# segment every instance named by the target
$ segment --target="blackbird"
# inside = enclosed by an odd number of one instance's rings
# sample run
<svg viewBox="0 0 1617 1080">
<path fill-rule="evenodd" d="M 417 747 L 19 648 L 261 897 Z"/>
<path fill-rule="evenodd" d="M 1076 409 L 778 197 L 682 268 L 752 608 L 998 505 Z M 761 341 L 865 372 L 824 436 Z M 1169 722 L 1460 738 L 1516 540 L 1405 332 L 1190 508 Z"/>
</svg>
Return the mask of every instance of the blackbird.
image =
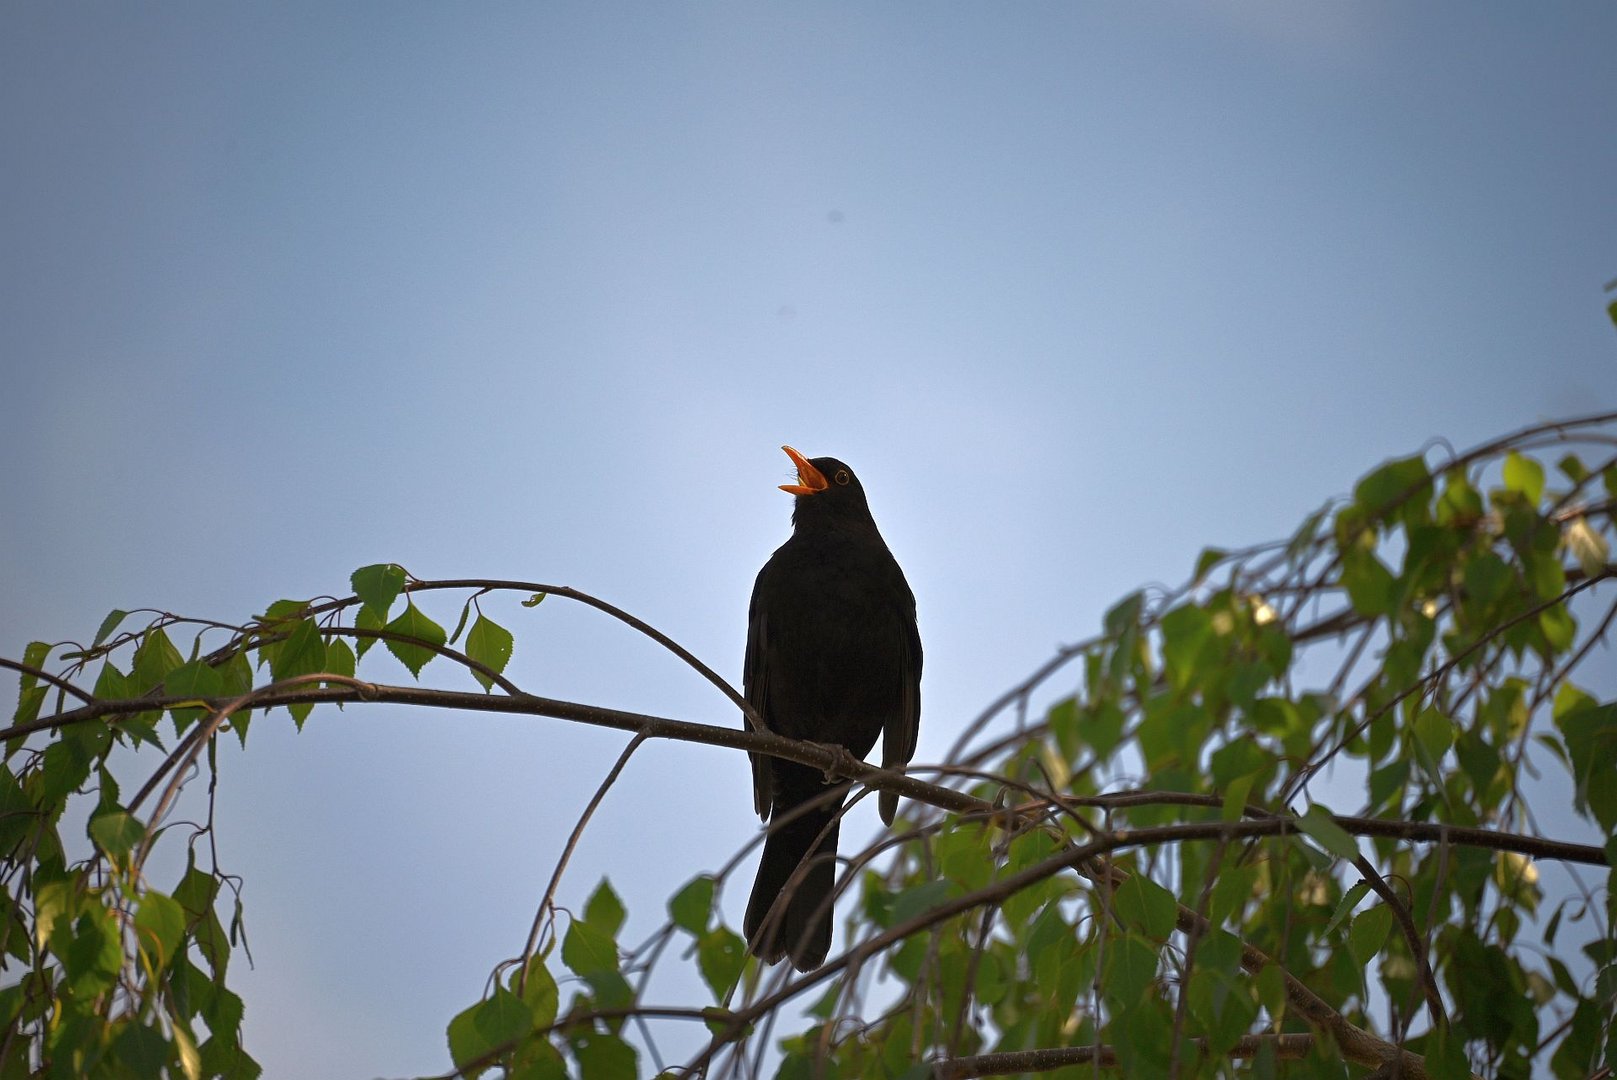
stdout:
<svg viewBox="0 0 1617 1080">
<path fill-rule="evenodd" d="M 912 758 L 918 730 L 922 660 L 914 596 L 875 524 L 860 482 L 847 465 L 831 457 L 807 459 L 789 445 L 783 448 L 796 466 L 798 483 L 780 487 L 794 496 L 793 533 L 760 570 L 751 599 L 744 676 L 745 696 L 772 733 L 841 747 L 862 759 L 883 735 L 883 768 L 900 767 Z M 773 817 L 743 923 L 750 951 L 769 964 L 788 957 L 798 971 L 820 966 L 830 948 L 838 822 L 848 783 L 829 785 L 823 770 L 753 753 L 755 809 L 766 822 Z M 892 825 L 897 795 L 881 792 L 878 805 L 884 823 Z"/>
</svg>

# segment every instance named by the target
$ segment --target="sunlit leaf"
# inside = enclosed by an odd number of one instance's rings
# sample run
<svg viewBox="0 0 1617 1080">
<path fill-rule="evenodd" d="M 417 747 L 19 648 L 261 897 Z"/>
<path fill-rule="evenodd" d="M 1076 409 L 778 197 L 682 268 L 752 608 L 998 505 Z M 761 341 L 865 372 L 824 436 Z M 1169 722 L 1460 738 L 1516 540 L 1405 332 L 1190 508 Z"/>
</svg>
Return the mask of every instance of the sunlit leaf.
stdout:
<svg viewBox="0 0 1617 1080">
<path fill-rule="evenodd" d="M 142 895 L 134 922 L 140 946 L 152 954 L 155 967 L 160 970 L 166 967 L 178 948 L 186 926 L 185 911 L 178 902 L 152 889 Z"/>
<path fill-rule="evenodd" d="M 1521 494 L 1528 504 L 1536 506 L 1541 498 L 1545 481 L 1544 467 L 1537 461 L 1512 450 L 1506 456 L 1503 467 L 1503 479 L 1507 489 Z"/>
<path fill-rule="evenodd" d="M 1566 524 L 1563 530 L 1563 540 L 1568 550 L 1578 562 L 1585 575 L 1592 577 L 1603 573 L 1610 557 L 1609 545 L 1605 536 L 1590 526 L 1586 517 L 1580 515 Z"/>
</svg>

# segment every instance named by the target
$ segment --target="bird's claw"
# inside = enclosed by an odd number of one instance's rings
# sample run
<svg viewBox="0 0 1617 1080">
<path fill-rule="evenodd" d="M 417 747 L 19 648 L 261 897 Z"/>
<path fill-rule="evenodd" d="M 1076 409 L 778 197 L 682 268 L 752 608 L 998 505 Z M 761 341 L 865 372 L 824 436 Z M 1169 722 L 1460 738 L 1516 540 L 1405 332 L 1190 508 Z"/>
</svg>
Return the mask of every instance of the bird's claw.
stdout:
<svg viewBox="0 0 1617 1080">
<path fill-rule="evenodd" d="M 823 783 L 828 784 L 844 782 L 852 777 L 853 773 L 866 764 L 861 759 L 855 756 L 844 746 L 834 743 L 817 743 L 821 748 L 829 753 L 833 759 L 830 765 L 824 771 Z"/>
</svg>

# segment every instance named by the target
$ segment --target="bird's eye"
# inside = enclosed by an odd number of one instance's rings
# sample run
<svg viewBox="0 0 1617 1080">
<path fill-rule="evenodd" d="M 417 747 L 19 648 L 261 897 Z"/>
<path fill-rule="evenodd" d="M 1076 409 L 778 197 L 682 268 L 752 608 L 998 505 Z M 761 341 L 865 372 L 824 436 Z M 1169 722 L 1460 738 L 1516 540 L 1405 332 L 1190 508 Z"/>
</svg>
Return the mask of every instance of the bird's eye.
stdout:
<svg viewBox="0 0 1617 1080">
<path fill-rule="evenodd" d="M 834 475 L 835 482 L 840 485 L 847 485 L 851 479 L 850 473 L 845 469 L 840 469 Z"/>
</svg>

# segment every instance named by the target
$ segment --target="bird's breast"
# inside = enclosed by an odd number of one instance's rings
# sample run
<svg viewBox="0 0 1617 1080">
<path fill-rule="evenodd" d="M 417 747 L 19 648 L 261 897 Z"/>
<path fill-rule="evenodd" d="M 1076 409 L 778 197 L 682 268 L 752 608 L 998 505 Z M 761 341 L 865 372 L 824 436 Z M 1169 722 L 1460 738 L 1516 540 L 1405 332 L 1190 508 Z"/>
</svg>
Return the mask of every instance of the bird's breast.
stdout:
<svg viewBox="0 0 1617 1080">
<path fill-rule="evenodd" d="M 842 743 L 859 755 L 868 752 L 887 717 L 901 707 L 901 677 L 906 619 L 913 619 L 913 600 L 896 564 L 886 549 L 824 543 L 781 548 L 758 582 L 767 611 L 767 662 L 773 725 L 785 735 Z"/>
</svg>

